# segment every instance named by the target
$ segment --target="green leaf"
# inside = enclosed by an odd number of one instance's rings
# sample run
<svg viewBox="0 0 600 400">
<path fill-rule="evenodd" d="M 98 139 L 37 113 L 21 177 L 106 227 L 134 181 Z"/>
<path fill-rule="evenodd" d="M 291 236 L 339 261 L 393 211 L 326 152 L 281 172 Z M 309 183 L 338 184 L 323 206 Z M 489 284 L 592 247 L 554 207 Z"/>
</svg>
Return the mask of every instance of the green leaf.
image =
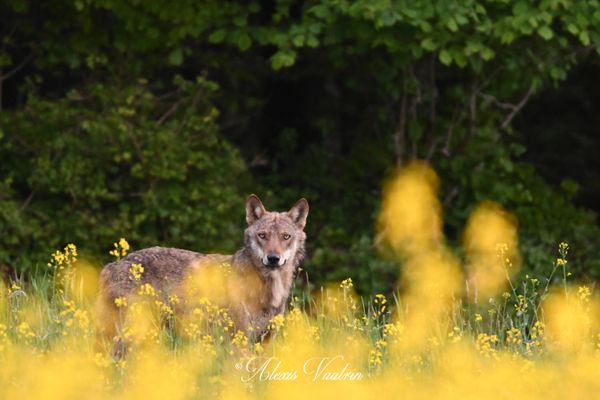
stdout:
<svg viewBox="0 0 600 400">
<path fill-rule="evenodd" d="M 468 18 L 461 14 L 456 14 L 455 17 L 456 22 L 460 25 L 464 25 L 468 23 Z"/>
<path fill-rule="evenodd" d="M 236 36 L 236 44 L 241 51 L 245 51 L 250 48 L 252 43 L 251 40 L 250 36 L 246 33 L 242 33 L 242 34 Z"/>
<path fill-rule="evenodd" d="M 210 43 L 221 43 L 225 39 L 227 32 L 223 29 L 218 29 L 213 32 L 209 35 L 208 39 Z"/>
<path fill-rule="evenodd" d="M 426 50 L 428 51 L 432 51 L 436 49 L 437 46 L 436 45 L 434 41 L 430 38 L 426 38 L 421 41 L 421 47 Z"/>
<path fill-rule="evenodd" d="M 488 47 L 484 47 L 481 51 L 481 56 L 484 60 L 488 61 L 492 59 L 495 55 L 494 51 L 490 48 Z"/>
<path fill-rule="evenodd" d="M 579 33 L 579 29 L 577 25 L 573 24 L 568 24 L 567 27 L 567 29 L 570 33 L 575 35 Z"/>
<path fill-rule="evenodd" d="M 309 10 L 309 12 L 322 19 L 327 19 L 330 15 L 330 11 L 328 7 L 324 5 L 318 5 L 311 7 Z"/>
<path fill-rule="evenodd" d="M 182 64 L 183 62 L 183 54 L 182 49 L 178 47 L 178 48 L 172 50 L 168 57 L 170 65 L 178 66 Z"/>
<path fill-rule="evenodd" d="M 444 49 L 439 53 L 439 58 L 440 60 L 443 64 L 448 66 L 449 65 L 452 63 L 452 56 L 450 52 L 448 50 Z"/>
<path fill-rule="evenodd" d="M 308 47 L 314 48 L 318 47 L 319 43 L 319 42 L 316 36 L 312 35 L 309 35 L 307 38 L 306 43 Z"/>
<path fill-rule="evenodd" d="M 293 36 L 292 43 L 297 47 L 302 47 L 305 43 L 305 37 L 302 35 L 298 35 L 294 37 Z"/>
<path fill-rule="evenodd" d="M 274 54 L 271 58 L 271 65 L 274 70 L 279 70 L 283 68 L 292 66 L 295 62 L 297 53 L 291 50 L 282 50 Z"/>
<path fill-rule="evenodd" d="M 453 32 L 457 32 L 458 30 L 458 26 L 454 18 L 450 17 L 447 22 L 446 25 L 449 30 Z"/>
<path fill-rule="evenodd" d="M 544 25 L 537 30 L 538 34 L 545 40 L 550 40 L 554 35 L 552 30 L 549 26 L 545 25 Z"/>
</svg>

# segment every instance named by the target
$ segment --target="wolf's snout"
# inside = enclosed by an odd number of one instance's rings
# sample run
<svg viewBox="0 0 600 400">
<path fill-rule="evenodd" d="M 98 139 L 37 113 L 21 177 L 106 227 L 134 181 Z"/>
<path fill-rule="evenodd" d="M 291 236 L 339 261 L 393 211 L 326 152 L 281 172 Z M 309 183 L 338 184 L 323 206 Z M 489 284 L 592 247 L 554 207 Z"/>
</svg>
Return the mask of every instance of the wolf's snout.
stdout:
<svg viewBox="0 0 600 400">
<path fill-rule="evenodd" d="M 272 267 L 278 266 L 279 265 L 280 257 L 279 255 L 275 254 L 269 254 L 267 257 L 268 265 Z"/>
</svg>

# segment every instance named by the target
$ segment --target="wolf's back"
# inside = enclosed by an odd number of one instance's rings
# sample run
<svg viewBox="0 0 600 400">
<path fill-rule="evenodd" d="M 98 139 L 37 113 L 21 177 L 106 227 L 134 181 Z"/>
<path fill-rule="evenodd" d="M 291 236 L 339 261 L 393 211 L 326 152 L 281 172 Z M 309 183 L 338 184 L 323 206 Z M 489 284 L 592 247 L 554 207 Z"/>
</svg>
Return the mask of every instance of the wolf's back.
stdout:
<svg viewBox="0 0 600 400">
<path fill-rule="evenodd" d="M 227 262 L 232 256 L 213 254 L 204 254 L 176 248 L 152 247 L 131 253 L 122 259 L 108 264 L 104 268 L 101 273 L 100 282 L 103 294 L 110 299 L 129 295 L 141 284 L 150 283 L 156 290 L 166 293 L 171 292 L 174 287 L 181 285 L 188 274 L 190 269 L 205 262 Z M 135 281 L 130 271 L 133 264 L 139 264 L 144 268 L 139 281 Z"/>
</svg>

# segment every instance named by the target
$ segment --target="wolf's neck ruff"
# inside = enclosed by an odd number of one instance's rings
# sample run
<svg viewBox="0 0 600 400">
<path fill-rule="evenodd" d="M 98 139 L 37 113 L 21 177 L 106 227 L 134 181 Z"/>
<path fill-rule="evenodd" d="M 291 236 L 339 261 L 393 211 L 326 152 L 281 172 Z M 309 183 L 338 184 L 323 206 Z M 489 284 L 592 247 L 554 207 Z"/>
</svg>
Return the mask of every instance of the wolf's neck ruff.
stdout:
<svg viewBox="0 0 600 400">
<path fill-rule="evenodd" d="M 263 311 L 275 314 L 283 312 L 291 291 L 292 284 L 298 267 L 301 263 L 304 257 L 304 242 L 296 252 L 293 258 L 287 261 L 284 267 L 274 270 L 266 269 L 260 265 L 256 265 L 247 261 L 253 258 L 251 255 L 253 249 L 245 247 L 238 251 L 232 258 L 232 270 L 240 273 L 247 274 L 249 269 L 255 272 L 260 280 L 260 284 L 264 286 L 262 299 L 260 298 Z"/>
</svg>

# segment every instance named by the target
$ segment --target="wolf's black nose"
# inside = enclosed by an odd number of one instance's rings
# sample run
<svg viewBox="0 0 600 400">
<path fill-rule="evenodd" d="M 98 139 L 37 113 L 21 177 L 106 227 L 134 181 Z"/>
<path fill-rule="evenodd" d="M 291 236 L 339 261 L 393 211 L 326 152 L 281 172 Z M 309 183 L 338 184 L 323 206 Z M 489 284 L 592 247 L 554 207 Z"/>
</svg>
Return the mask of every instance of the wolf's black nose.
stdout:
<svg viewBox="0 0 600 400">
<path fill-rule="evenodd" d="M 277 266 L 279 262 L 280 258 L 278 255 L 274 254 L 269 254 L 267 257 L 269 267 L 270 266 Z"/>
</svg>

